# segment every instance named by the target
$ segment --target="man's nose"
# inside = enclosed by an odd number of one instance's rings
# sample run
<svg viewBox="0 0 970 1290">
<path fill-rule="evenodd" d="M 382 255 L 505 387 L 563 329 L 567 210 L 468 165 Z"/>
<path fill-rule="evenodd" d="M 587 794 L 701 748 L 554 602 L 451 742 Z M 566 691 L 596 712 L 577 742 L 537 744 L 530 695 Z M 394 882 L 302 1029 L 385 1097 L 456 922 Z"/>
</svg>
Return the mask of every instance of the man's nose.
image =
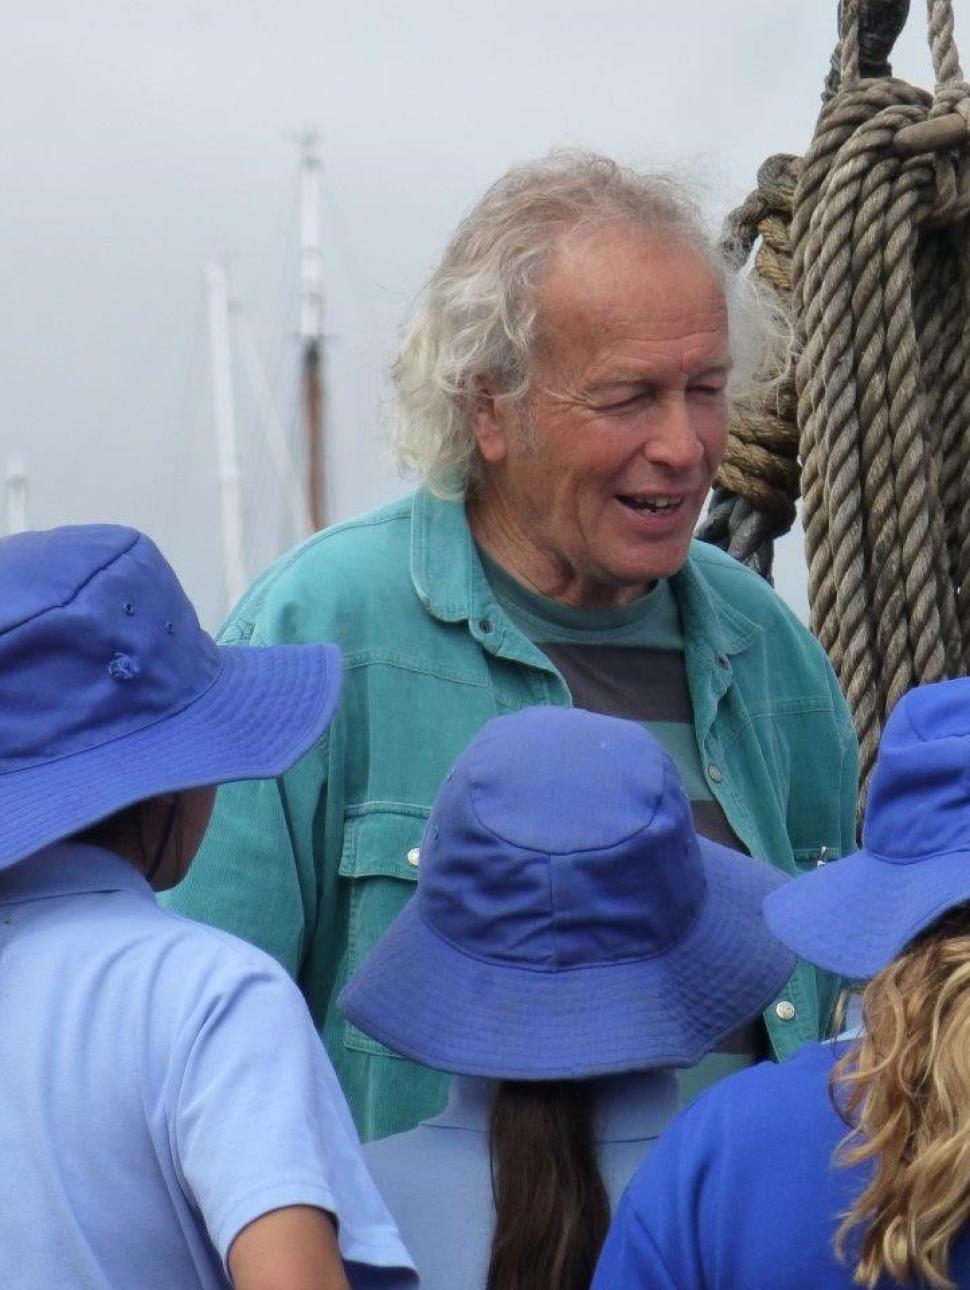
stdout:
<svg viewBox="0 0 970 1290">
<path fill-rule="evenodd" d="M 653 463 L 678 471 L 689 471 L 697 468 L 703 460 L 704 450 L 691 416 L 687 398 L 683 392 L 677 392 L 665 400 L 654 420 L 643 448 L 645 457 Z"/>
</svg>

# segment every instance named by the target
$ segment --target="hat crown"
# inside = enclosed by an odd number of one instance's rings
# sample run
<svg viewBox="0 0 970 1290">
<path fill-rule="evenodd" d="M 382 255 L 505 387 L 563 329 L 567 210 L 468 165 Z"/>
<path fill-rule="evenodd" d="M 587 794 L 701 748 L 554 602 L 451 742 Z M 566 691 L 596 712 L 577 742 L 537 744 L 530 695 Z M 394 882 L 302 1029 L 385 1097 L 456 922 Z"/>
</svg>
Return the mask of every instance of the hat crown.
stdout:
<svg viewBox="0 0 970 1290">
<path fill-rule="evenodd" d="M 864 828 L 865 849 L 894 863 L 912 863 L 936 854 L 970 847 L 970 677 L 920 686 L 903 696 L 891 714 L 884 730 L 872 781 Z"/>
<path fill-rule="evenodd" d="M 459 759 L 438 796 L 424 841 L 418 899 L 422 915 L 435 931 L 467 953 L 494 962 L 546 971 L 649 957 L 662 952 L 688 931 L 703 904 L 705 881 L 688 804 L 673 763 L 651 734 L 634 723 L 573 709 L 531 708 L 489 723 Z"/>
<path fill-rule="evenodd" d="M 202 628 L 171 567 L 149 539 L 132 528 L 91 524 L 20 534 L 0 540 L 0 773 L 17 771 L 104 744 L 180 711 L 207 689 L 220 670 L 219 651 Z"/>
</svg>

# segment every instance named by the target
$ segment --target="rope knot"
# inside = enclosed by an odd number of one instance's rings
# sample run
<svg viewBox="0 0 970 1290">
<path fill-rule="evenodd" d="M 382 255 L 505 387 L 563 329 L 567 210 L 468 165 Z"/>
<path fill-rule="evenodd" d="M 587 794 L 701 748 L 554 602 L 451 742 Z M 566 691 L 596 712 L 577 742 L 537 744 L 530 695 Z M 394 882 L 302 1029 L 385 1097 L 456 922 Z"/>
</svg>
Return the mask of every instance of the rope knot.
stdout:
<svg viewBox="0 0 970 1290">
<path fill-rule="evenodd" d="M 926 121 L 947 132 L 940 136 L 942 145 L 931 153 L 935 191 L 935 200 L 924 221 L 927 227 L 942 227 L 960 222 L 970 214 L 970 86 L 962 80 L 938 87 Z"/>
</svg>

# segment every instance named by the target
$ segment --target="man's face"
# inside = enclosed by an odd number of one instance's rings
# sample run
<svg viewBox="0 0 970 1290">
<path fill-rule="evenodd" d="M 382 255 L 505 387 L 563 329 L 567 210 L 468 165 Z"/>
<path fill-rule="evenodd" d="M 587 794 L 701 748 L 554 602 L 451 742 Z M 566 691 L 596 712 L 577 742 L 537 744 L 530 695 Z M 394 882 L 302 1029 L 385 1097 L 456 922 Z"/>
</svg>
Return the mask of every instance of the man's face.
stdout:
<svg viewBox="0 0 970 1290">
<path fill-rule="evenodd" d="M 486 398 L 473 419 L 485 469 L 485 485 L 469 512 L 476 536 L 508 570 L 540 591 L 572 604 L 603 606 L 622 604 L 642 595 L 654 580 L 675 573 L 684 563 L 695 524 L 726 446 L 728 421 L 725 387 L 729 367 L 727 315 L 722 289 L 701 252 L 629 227 L 612 227 L 566 244 L 557 254 L 539 289 L 539 337 L 531 392 L 526 409 Z"/>
</svg>

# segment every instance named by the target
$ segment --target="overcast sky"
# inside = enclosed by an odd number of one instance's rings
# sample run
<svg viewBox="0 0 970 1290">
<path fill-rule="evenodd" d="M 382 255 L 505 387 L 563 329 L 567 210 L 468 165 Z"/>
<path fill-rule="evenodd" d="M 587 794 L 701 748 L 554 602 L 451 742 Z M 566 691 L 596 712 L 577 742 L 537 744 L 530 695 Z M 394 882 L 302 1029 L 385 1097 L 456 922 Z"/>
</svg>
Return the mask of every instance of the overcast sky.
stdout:
<svg viewBox="0 0 970 1290">
<path fill-rule="evenodd" d="M 717 220 L 750 189 L 759 162 L 771 152 L 805 150 L 835 33 L 835 0 L 599 0 L 594 4 L 565 0 L 355 0 L 338 4 L 324 0 L 40 0 L 6 19 L 0 57 L 0 151 L 5 195 L 0 207 L 0 474 L 13 453 L 26 459 L 31 525 L 100 520 L 130 522 L 150 531 L 172 560 L 211 627 L 226 610 L 206 329 L 205 264 L 213 255 L 227 260 L 238 325 L 249 325 L 287 430 L 295 428 L 297 135 L 310 125 L 320 130 L 325 168 L 323 219 L 328 347 L 330 514 L 339 520 L 405 489 L 388 460 L 381 440 L 382 377 L 401 317 L 461 214 L 506 166 L 559 146 L 587 146 L 644 166 L 671 165 L 701 178 L 706 207 Z M 248 577 L 287 541 L 283 485 L 274 476 L 238 354 L 234 377 L 246 498 Z M 921 5 L 916 6 L 893 63 L 898 74 L 928 83 Z M 779 590 L 804 613 L 800 547 L 790 539 L 780 559 Z"/>
</svg>

